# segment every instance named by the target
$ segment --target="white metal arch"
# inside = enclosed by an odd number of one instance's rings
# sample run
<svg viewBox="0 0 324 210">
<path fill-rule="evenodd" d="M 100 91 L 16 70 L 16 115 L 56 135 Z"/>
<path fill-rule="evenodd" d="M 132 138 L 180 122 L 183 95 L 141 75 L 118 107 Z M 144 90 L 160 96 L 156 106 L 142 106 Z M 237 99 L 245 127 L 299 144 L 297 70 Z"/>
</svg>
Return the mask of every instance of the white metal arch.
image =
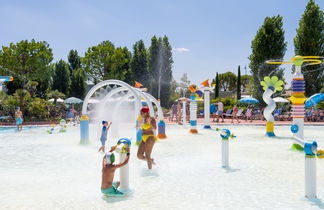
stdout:
<svg viewBox="0 0 324 210">
<path fill-rule="evenodd" d="M 134 97 L 135 101 L 135 115 L 139 115 L 139 109 L 141 101 L 139 96 L 136 92 L 131 86 L 124 82 L 119 80 L 105 80 L 92 87 L 86 96 L 82 107 L 82 114 L 86 115 L 87 113 L 87 107 L 89 102 L 88 102 L 91 97 L 96 91 L 102 87 L 109 85 L 119 85 L 124 88 L 130 92 L 131 92 Z"/>
</svg>

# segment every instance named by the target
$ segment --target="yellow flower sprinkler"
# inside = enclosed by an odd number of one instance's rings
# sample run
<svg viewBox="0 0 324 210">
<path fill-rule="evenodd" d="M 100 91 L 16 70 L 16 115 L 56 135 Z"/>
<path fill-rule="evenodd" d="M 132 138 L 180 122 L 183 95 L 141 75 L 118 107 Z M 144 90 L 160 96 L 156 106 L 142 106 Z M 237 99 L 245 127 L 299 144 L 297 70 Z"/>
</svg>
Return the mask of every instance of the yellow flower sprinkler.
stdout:
<svg viewBox="0 0 324 210">
<path fill-rule="evenodd" d="M 275 136 L 274 131 L 274 118 L 272 114 L 273 111 L 275 110 L 276 104 L 274 100 L 270 97 L 277 91 L 281 91 L 283 89 L 282 85 L 284 84 L 282 80 L 278 80 L 277 76 L 270 77 L 266 76 L 265 78 L 264 76 L 264 81 L 261 81 L 260 83 L 265 91 L 263 94 L 263 99 L 267 105 L 267 106 L 264 110 L 264 116 L 267 121 L 266 126 L 266 136 L 273 137 Z"/>
</svg>

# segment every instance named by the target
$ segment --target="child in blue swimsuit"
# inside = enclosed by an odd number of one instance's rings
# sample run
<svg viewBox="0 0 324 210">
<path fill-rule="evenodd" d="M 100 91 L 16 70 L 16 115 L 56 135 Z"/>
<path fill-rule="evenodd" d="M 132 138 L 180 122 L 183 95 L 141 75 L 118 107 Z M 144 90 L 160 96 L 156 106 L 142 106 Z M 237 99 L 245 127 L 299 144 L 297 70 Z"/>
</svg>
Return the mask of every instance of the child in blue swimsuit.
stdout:
<svg viewBox="0 0 324 210">
<path fill-rule="evenodd" d="M 106 121 L 102 121 L 102 125 L 103 125 L 100 139 L 102 146 L 100 147 L 98 152 L 102 151 L 105 152 L 105 143 L 107 139 L 107 137 L 108 131 L 112 123 L 111 122 L 109 123 Z"/>
</svg>

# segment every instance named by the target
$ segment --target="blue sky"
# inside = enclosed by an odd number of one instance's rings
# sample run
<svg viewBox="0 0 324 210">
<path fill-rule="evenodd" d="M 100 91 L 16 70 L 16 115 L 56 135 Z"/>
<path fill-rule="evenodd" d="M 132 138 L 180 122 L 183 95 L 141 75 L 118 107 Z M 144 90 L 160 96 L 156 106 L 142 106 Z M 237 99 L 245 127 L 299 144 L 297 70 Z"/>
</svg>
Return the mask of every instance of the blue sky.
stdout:
<svg viewBox="0 0 324 210">
<path fill-rule="evenodd" d="M 11 42 L 17 42 L 23 39 L 29 39 L 44 40 L 48 42 L 53 50 L 55 60 L 62 59 L 67 60 L 67 55 L 70 49 L 77 49 L 82 57 L 89 46 L 96 45 L 104 40 L 110 40 L 117 46 L 126 46 L 130 49 L 134 43 L 140 39 L 144 40 L 147 47 L 150 43 L 150 38 L 154 35 L 160 36 L 167 35 L 173 48 L 174 65 L 173 66 L 174 78 L 178 81 L 183 73 L 188 73 L 189 79 L 195 83 L 200 83 L 204 80 L 214 78 L 217 71 L 221 73 L 228 71 L 236 73 L 238 64 L 244 72 L 244 66 L 248 66 L 248 57 L 251 52 L 251 42 L 258 29 L 262 24 L 266 16 L 280 15 L 284 17 L 284 27 L 286 40 L 288 44 L 286 59 L 294 56 L 293 41 L 300 18 L 309 0 L 208 0 L 195 1 L 191 0 L 163 0 L 158 1 L 146 0 L 113 1 L 107 0 L 55 0 L 50 1 L 38 0 L 0 0 L 1 4 L 0 9 L 1 45 L 7 45 Z M 290 80 L 291 65 L 285 65 L 287 80 Z M 315 1 L 324 10 L 324 0 Z"/>
</svg>

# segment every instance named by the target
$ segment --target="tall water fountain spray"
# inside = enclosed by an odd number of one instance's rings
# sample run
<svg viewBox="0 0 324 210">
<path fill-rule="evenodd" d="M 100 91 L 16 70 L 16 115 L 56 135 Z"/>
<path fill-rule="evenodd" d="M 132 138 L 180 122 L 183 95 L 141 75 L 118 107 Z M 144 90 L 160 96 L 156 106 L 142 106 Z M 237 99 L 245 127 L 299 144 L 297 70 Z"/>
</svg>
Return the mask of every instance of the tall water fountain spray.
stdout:
<svg viewBox="0 0 324 210">
<path fill-rule="evenodd" d="M 266 103 L 267 105 L 265 109 L 264 110 L 264 117 L 265 117 L 267 121 L 266 126 L 266 136 L 273 137 L 275 136 L 274 131 L 274 118 L 272 114 L 272 113 L 275 109 L 276 105 L 275 101 L 273 100 L 271 96 L 277 91 L 281 91 L 282 89 L 283 81 L 277 79 L 279 78 L 275 76 L 271 77 L 264 77 L 264 81 L 261 81 L 260 83 L 265 91 L 263 95 L 263 99 Z"/>
</svg>

